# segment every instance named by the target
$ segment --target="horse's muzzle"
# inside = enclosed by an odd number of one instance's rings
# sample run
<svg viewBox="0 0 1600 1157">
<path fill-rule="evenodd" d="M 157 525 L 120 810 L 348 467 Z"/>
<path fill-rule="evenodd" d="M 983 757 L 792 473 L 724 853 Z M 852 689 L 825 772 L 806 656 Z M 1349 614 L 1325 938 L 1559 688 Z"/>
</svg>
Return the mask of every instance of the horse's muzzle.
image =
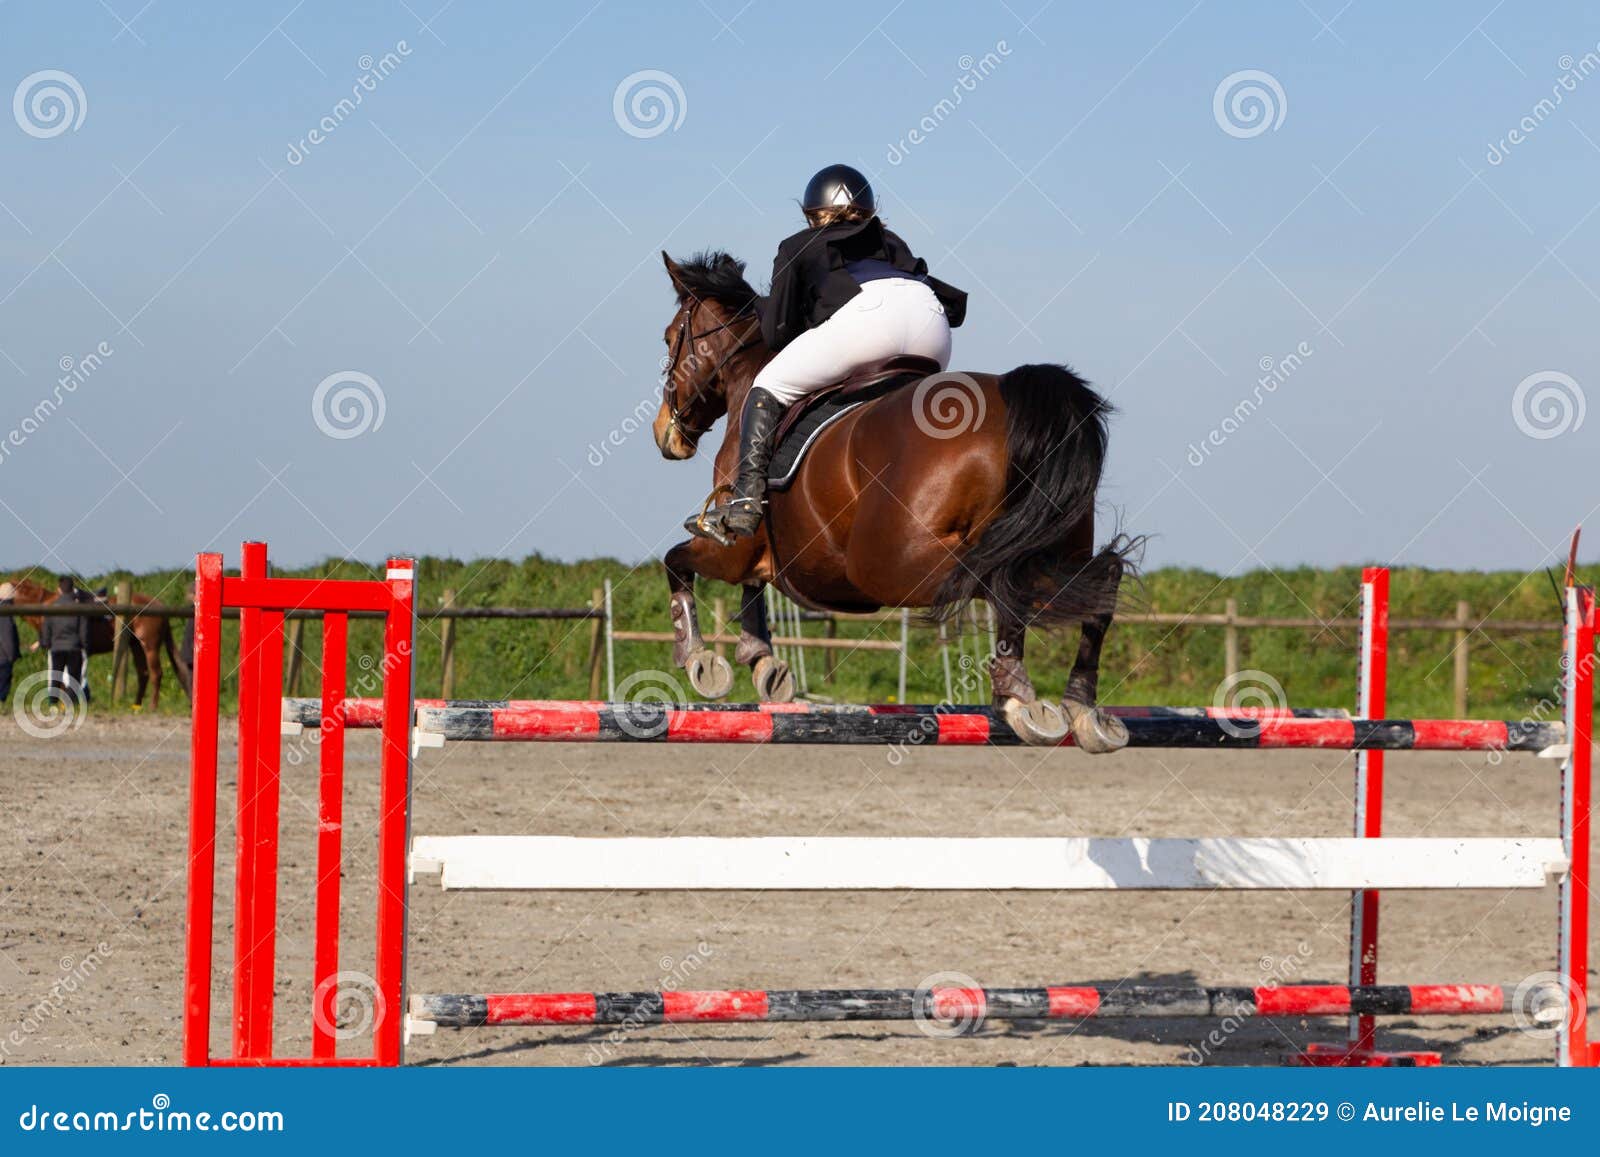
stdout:
<svg viewBox="0 0 1600 1157">
<path fill-rule="evenodd" d="M 698 439 L 686 436 L 677 422 L 667 412 L 663 406 L 653 424 L 654 439 L 663 457 L 668 460 L 685 460 L 693 457 L 697 451 Z"/>
</svg>

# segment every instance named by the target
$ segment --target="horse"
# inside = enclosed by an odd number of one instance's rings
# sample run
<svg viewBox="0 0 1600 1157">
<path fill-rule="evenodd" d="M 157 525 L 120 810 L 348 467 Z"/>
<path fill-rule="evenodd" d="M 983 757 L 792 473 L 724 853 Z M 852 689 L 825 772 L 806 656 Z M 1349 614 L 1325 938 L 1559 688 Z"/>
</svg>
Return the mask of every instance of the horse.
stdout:
<svg viewBox="0 0 1600 1157">
<path fill-rule="evenodd" d="M 170 620 L 164 616 L 139 614 L 127 619 L 125 629 L 130 635 L 130 652 L 137 680 L 133 708 L 141 710 L 146 689 L 150 691 L 152 711 L 158 708 L 162 678 L 161 653 L 163 649 L 185 694 L 192 695 L 190 672 L 177 656 Z M 104 600 L 80 590 L 79 594 L 89 626 L 88 655 L 111 653 L 114 649 L 114 618 L 97 608 Z M 59 593 L 53 586 L 47 587 L 25 577 L 14 581 L 16 589 L 15 603 L 23 605 L 41 605 L 53 602 Z M 135 592 L 131 596 L 132 605 L 156 609 L 163 606 L 150 596 Z M 25 616 L 37 632 L 42 627 L 42 616 Z"/>
<path fill-rule="evenodd" d="M 1120 534 L 1095 549 L 1096 496 L 1107 449 L 1109 404 L 1072 371 L 1061 365 L 1025 365 L 1003 374 L 937 374 L 852 408 L 817 434 L 791 487 L 770 494 L 761 531 L 726 545 L 698 536 L 675 545 L 664 557 L 674 638 L 673 659 L 700 695 L 719 699 L 732 689 L 732 667 L 703 642 L 693 595 L 696 576 L 742 586 L 737 661 L 750 667 L 758 699 L 782 702 L 794 697 L 793 676 L 772 650 L 761 587 L 769 582 L 807 608 L 867 613 L 885 607 L 924 608 L 933 619 L 948 618 L 974 599 L 987 599 L 996 616 L 996 652 L 987 660 L 996 709 L 1026 743 L 1059 744 L 1070 730 L 1078 747 L 1093 754 L 1117 750 L 1128 743 L 1125 725 L 1097 707 L 1100 656 L 1124 574 L 1130 572 L 1141 540 Z M 666 460 L 691 459 L 717 419 L 729 419 L 713 465 L 719 491 L 737 475 L 738 418 L 755 375 L 773 355 L 761 338 L 758 296 L 745 279 L 743 262 L 713 250 L 681 261 L 662 255 L 678 304 L 663 334 L 668 351 L 653 439 Z M 1038 697 L 1023 662 L 1026 630 L 1080 623 L 1080 644 L 1059 707 Z"/>
</svg>

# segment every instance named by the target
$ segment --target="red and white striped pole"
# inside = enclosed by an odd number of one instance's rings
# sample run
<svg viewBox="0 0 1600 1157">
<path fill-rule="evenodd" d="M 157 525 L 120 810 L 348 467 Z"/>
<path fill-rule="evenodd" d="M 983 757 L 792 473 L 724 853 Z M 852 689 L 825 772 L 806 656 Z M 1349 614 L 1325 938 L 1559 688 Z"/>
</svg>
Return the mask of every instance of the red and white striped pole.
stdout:
<svg viewBox="0 0 1600 1157">
<path fill-rule="evenodd" d="M 1564 1067 L 1585 1067 L 1600 1064 L 1600 1046 L 1591 1040 L 1588 1023 L 1588 997 L 1590 871 L 1592 830 L 1590 825 L 1596 613 L 1594 588 L 1571 585 L 1567 586 L 1563 665 L 1564 710 L 1569 751 L 1561 770 L 1561 834 L 1567 848 L 1569 868 L 1559 887 L 1559 971 L 1568 1002 L 1568 1016 L 1558 1037 L 1557 1064 Z"/>
<path fill-rule="evenodd" d="M 1383 719 L 1386 714 L 1390 572 L 1382 566 L 1363 569 L 1361 589 L 1361 629 L 1359 649 L 1357 720 Z M 1347 1043 L 1343 1046 L 1312 1044 L 1296 1057 L 1299 1063 L 1319 1066 L 1438 1065 L 1441 1057 L 1435 1052 L 1380 1053 L 1375 1046 L 1376 1018 L 1365 1011 L 1349 1017 Z M 1380 893 L 1372 888 L 1352 892 L 1349 973 L 1351 988 L 1369 988 L 1377 984 Z M 1382 837 L 1384 750 L 1360 749 L 1355 751 L 1354 832 L 1358 838 L 1378 839 Z"/>
<path fill-rule="evenodd" d="M 1357 715 L 1363 719 L 1386 718 L 1390 573 L 1387 568 L 1374 567 L 1363 570 L 1361 593 L 1361 633 Z M 1376 985 L 1377 979 L 1379 916 L 1379 892 L 1365 889 L 1352 894 L 1349 983 L 1352 987 Z M 1363 750 L 1355 752 L 1355 835 L 1364 838 L 1378 838 L 1382 836 L 1384 751 Z M 1371 1015 L 1356 1015 L 1349 1022 L 1349 1043 L 1354 1050 L 1371 1050 L 1374 1046 L 1375 1020 Z"/>
</svg>

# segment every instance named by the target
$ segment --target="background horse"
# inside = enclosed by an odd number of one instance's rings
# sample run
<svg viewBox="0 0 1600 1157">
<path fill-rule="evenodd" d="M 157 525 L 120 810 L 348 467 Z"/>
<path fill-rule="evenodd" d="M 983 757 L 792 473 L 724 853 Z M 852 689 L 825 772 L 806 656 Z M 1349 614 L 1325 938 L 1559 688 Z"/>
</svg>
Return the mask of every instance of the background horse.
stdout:
<svg viewBox="0 0 1600 1157">
<path fill-rule="evenodd" d="M 817 435 L 791 488 L 771 494 L 763 530 L 727 547 L 697 536 L 672 548 L 665 556 L 677 662 L 699 694 L 717 699 L 732 689 L 732 667 L 705 647 L 693 600 L 696 575 L 743 586 L 738 661 L 749 664 L 761 700 L 791 699 L 794 680 L 772 652 L 761 587 L 768 582 L 813 609 L 860 612 L 887 606 L 927 608 L 935 618 L 951 615 L 971 599 L 986 599 L 996 612 L 996 654 L 988 660 L 994 699 L 1013 729 L 1029 743 L 1055 744 L 1071 730 L 1078 745 L 1091 753 L 1115 750 L 1128 742 L 1124 725 L 1096 708 L 1099 657 L 1134 540 L 1120 537 L 1097 551 L 1094 546 L 1095 501 L 1106 451 L 1108 404 L 1066 367 L 1033 364 L 998 375 L 939 374 L 856 407 Z M 662 253 L 679 301 L 664 336 L 671 356 L 653 436 L 666 459 L 689 459 L 716 420 L 731 414 L 713 469 L 717 486 L 731 484 L 737 471 L 738 416 L 756 373 L 773 355 L 761 339 L 756 293 L 743 277 L 743 263 L 718 252 L 679 263 Z M 1027 627 L 1081 623 L 1081 643 L 1059 707 L 1038 698 L 1022 660 Z"/>
<path fill-rule="evenodd" d="M 161 654 L 164 650 L 186 695 L 191 693 L 190 673 L 176 653 L 170 619 L 163 616 L 138 615 L 128 619 L 126 629 L 131 636 L 129 650 L 138 682 L 132 707 L 140 709 L 147 687 L 150 692 L 152 710 L 158 708 L 162 677 Z M 88 624 L 88 655 L 107 654 L 114 650 L 114 620 L 95 605 L 103 600 L 79 590 Z M 15 580 L 16 603 L 41 605 L 54 602 L 59 593 L 53 584 L 47 587 L 26 578 Z M 160 604 L 148 595 L 133 593 L 130 599 L 135 606 L 160 608 Z M 36 631 L 43 625 L 41 616 L 27 616 Z"/>
</svg>

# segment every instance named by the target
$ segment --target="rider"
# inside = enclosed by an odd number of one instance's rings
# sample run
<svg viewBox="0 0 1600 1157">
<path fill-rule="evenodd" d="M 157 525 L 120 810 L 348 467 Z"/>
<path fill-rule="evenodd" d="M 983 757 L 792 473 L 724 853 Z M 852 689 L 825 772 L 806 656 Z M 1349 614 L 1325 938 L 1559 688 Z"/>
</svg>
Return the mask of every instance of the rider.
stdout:
<svg viewBox="0 0 1600 1157">
<path fill-rule="evenodd" d="M 730 500 L 706 513 L 706 520 L 734 535 L 752 535 L 759 526 L 775 433 L 784 409 L 803 396 L 840 381 L 856 369 L 898 355 L 921 355 L 947 367 L 951 349 L 951 328 L 960 325 L 966 312 L 966 293 L 928 275 L 928 266 L 877 217 L 874 194 L 865 176 L 850 166 L 835 163 L 819 171 L 807 184 L 802 205 L 808 227 L 780 243 L 768 296 L 760 300 L 762 336 L 776 354 L 755 377 L 741 414 L 738 475 Z"/>
</svg>

